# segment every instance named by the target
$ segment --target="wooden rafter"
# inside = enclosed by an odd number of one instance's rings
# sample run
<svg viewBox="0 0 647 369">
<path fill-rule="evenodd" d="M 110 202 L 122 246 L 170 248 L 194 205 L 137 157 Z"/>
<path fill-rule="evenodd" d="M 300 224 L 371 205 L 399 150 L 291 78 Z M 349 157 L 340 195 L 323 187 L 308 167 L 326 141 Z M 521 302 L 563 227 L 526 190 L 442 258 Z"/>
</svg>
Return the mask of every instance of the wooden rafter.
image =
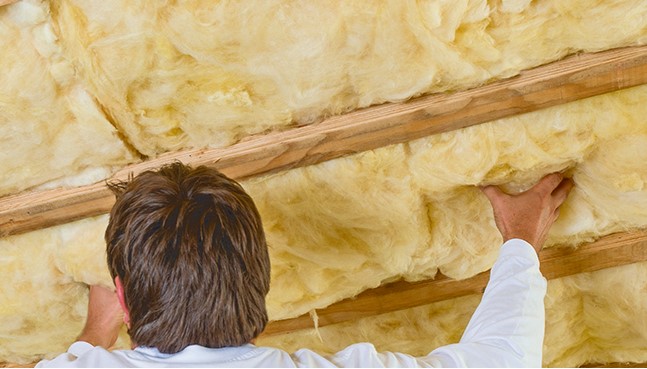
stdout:
<svg viewBox="0 0 647 369">
<path fill-rule="evenodd" d="M 432 280 L 413 282 L 400 281 L 384 285 L 364 292 L 355 297 L 338 302 L 316 312 L 318 317 L 318 327 L 419 306 L 472 294 L 482 293 L 489 279 L 489 270 L 468 279 L 462 280 L 453 280 L 442 275 Z M 583 245 L 576 248 L 552 248 L 542 250 L 539 255 L 542 274 L 548 279 L 554 279 L 576 274 L 604 269 L 643 261 L 647 261 L 647 230 L 614 234 L 604 237 L 595 242 Z M 307 314 L 296 318 L 270 322 L 262 335 L 272 335 L 310 328 L 314 326 L 312 318 Z"/>
<path fill-rule="evenodd" d="M 612 362 L 610 363 L 586 363 L 578 367 L 581 368 L 647 368 L 647 363 L 643 362 L 644 363 L 624 362 Z"/>
<path fill-rule="evenodd" d="M 523 72 L 519 76 L 462 92 L 426 96 L 403 103 L 384 104 L 328 119 L 320 123 L 257 137 L 224 149 L 192 150 L 163 155 L 156 159 L 129 166 L 115 174 L 111 179 L 124 179 L 128 176 L 178 160 L 188 164 L 212 166 L 236 179 L 313 164 L 351 154 L 482 123 L 509 116 L 552 106 L 629 87 L 647 83 L 647 46 L 612 50 L 598 53 L 574 55 L 563 60 Z M 0 198 L 0 237 L 27 232 L 88 217 L 107 213 L 114 202 L 114 197 L 102 182 L 77 188 L 30 192 Z"/>
</svg>

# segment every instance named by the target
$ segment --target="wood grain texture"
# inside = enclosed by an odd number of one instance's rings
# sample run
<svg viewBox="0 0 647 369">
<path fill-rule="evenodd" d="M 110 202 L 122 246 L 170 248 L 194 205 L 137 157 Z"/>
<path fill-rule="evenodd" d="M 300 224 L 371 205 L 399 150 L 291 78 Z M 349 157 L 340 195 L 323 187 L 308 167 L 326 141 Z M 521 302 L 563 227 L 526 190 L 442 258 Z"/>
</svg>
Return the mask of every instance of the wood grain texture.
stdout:
<svg viewBox="0 0 647 369">
<path fill-rule="evenodd" d="M 318 326 L 324 326 L 414 307 L 454 298 L 483 292 L 489 279 L 489 270 L 468 279 L 462 280 L 453 280 L 441 275 L 435 279 L 412 283 L 399 281 L 366 291 L 353 298 L 340 301 L 316 312 L 318 317 Z M 576 274 L 594 271 L 643 261 L 647 261 L 647 230 L 643 230 L 609 235 L 595 242 L 574 248 L 554 248 L 542 250 L 539 255 L 542 274 L 548 279 L 554 279 Z M 313 321 L 308 314 L 296 318 L 270 322 L 262 335 L 270 335 L 290 332 L 314 327 Z"/>
<path fill-rule="evenodd" d="M 255 137 L 227 148 L 192 150 L 166 154 L 152 160 L 129 166 L 114 175 L 112 179 L 125 179 L 131 175 L 175 161 L 196 165 L 206 165 L 214 167 L 231 177 L 237 179 L 314 164 L 351 154 L 412 140 L 485 122 L 647 83 L 647 46 L 611 50 L 598 53 L 574 55 L 563 60 L 523 72 L 519 76 L 462 92 L 426 96 L 402 103 L 390 103 L 363 109 L 347 114 L 330 118 L 320 123 Z M 114 200 L 113 196 L 103 183 L 76 188 L 24 193 L 0 198 L 0 237 L 22 233 L 109 212 Z"/>
<path fill-rule="evenodd" d="M 647 363 L 643 362 L 644 363 L 624 362 L 612 362 L 610 363 L 586 363 L 578 367 L 581 368 L 647 368 Z"/>
</svg>

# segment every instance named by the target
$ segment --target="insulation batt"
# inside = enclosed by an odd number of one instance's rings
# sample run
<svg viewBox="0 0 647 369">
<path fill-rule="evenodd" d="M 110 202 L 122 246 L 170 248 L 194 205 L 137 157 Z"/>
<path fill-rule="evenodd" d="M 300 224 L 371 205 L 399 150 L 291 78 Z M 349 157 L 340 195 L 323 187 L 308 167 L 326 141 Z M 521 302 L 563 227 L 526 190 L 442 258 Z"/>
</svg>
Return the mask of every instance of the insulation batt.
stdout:
<svg viewBox="0 0 647 369">
<path fill-rule="evenodd" d="M 308 124 L 324 117 L 387 101 L 398 101 L 425 93 L 468 88 L 495 79 L 515 75 L 521 70 L 552 61 L 578 50 L 592 51 L 645 42 L 647 2 L 641 0 L 603 1 L 574 0 L 510 1 L 459 0 L 409 1 L 362 1 L 252 1 L 248 2 L 196 0 L 180 2 L 143 1 L 64 0 L 52 3 L 52 20 L 62 46 L 89 92 L 101 103 L 118 128 L 138 151 L 148 156 L 189 147 L 226 146 L 246 136 L 295 124 Z"/>
<path fill-rule="evenodd" d="M 267 300 L 271 319 L 289 318 L 353 295 L 386 281 L 403 277 L 412 280 L 434 277 L 438 270 L 454 278 L 463 279 L 490 268 L 500 242 L 487 201 L 473 185 L 509 182 L 509 192 L 526 188 L 545 173 L 565 169 L 577 184 L 551 233 L 547 246 L 572 246 L 615 231 L 647 226 L 647 170 L 647 137 L 646 112 L 647 85 L 469 128 L 243 182 L 257 203 L 264 221 L 273 265 L 271 290 Z M 109 284 L 102 234 L 107 222 L 106 216 L 3 239 L 0 269 L 12 276 L 13 285 L 0 294 L 1 318 L 0 357 L 14 362 L 35 360 L 64 350 L 77 334 L 85 314 L 86 290 L 79 282 Z M 545 365 L 568 366 L 591 362 L 647 360 L 646 340 L 641 295 L 647 284 L 647 264 L 639 264 L 549 281 Z M 356 341 L 374 341 L 379 349 L 424 354 L 439 345 L 457 341 L 480 297 L 470 296 L 427 306 L 320 329 L 323 341 L 310 331 L 264 338 L 258 344 L 274 345 L 291 350 L 304 345 L 329 352 Z M 34 257 L 37 252 L 41 265 L 33 275 Z M 127 338 L 122 336 L 121 347 L 127 347 Z"/>
<path fill-rule="evenodd" d="M 0 67 L 0 123 L 1 195 L 37 186 L 53 187 L 93 182 L 107 177 L 113 169 L 148 156 L 189 147 L 226 146 L 250 135 L 314 122 L 328 116 L 387 101 L 399 101 L 425 93 L 463 89 L 517 74 L 520 70 L 555 60 L 569 53 L 645 43 L 647 32 L 647 2 L 640 0 L 610 1 L 559 0 L 481 1 L 380 1 L 367 6 L 365 1 L 259 2 L 55 1 L 22 0 L 0 8 Z M 457 279 L 467 278 L 492 266 L 500 241 L 487 202 L 474 185 L 505 184 L 509 192 L 522 191 L 548 172 L 564 169 L 577 183 L 550 236 L 547 247 L 574 246 L 612 232 L 647 227 L 647 86 L 643 86 L 270 176 L 251 179 L 242 183 L 259 205 L 270 244 L 273 267 L 268 307 L 272 319 L 294 317 L 394 279 L 420 280 L 434 277 L 438 271 Z M 29 362 L 64 351 L 80 330 L 86 311 L 87 283 L 110 285 L 102 236 L 108 219 L 104 216 L 0 240 L 0 270 L 6 281 L 0 291 L 0 361 Z M 647 264 L 638 264 L 549 282 L 545 365 L 568 366 L 591 362 L 647 360 L 643 292 L 647 285 Z M 311 332 L 267 338 L 260 342 L 290 349 L 305 345 L 329 352 L 356 341 L 374 341 L 379 349 L 422 354 L 441 344 L 457 341 L 479 298 L 470 296 L 419 308 L 321 329 L 322 342 Z M 124 335 L 117 346 L 129 346 Z"/>
<path fill-rule="evenodd" d="M 647 263 L 640 263 L 577 275 L 549 281 L 546 301 L 546 334 L 544 344 L 543 367 L 577 367 L 585 363 L 630 362 L 645 362 L 647 355 L 645 348 L 647 323 L 644 312 L 647 307 L 647 301 L 643 298 L 647 276 Z M 480 301 L 480 295 L 473 295 L 344 323 L 277 336 L 264 337 L 258 340 L 257 345 L 279 346 L 289 351 L 305 347 L 328 353 L 336 352 L 353 343 L 368 341 L 374 343 L 378 351 L 392 351 L 405 352 L 415 355 L 425 355 L 439 346 L 458 342 L 472 314 Z M 628 279 L 635 283 L 627 283 Z"/>
<path fill-rule="evenodd" d="M 93 183 L 108 176 L 112 170 L 133 161 L 133 156 L 116 134 L 114 127 L 108 122 L 92 97 L 82 86 L 76 76 L 72 65 L 64 56 L 51 25 L 48 4 L 34 1 L 21 1 L 10 6 L 0 8 L 0 49 L 4 51 L 0 57 L 0 120 L 0 170 L 3 174 L 0 184 L 0 196 L 30 188 L 46 182 L 58 180 L 57 184 L 76 185 Z"/>
<path fill-rule="evenodd" d="M 491 267 L 500 242 L 487 201 L 474 186 L 484 184 L 506 184 L 510 192 L 522 191 L 546 173 L 562 169 L 574 178 L 576 185 L 550 235 L 546 246 L 573 245 L 592 240 L 598 235 L 647 226 L 647 127 L 645 123 L 647 86 L 636 88 L 427 138 L 407 144 L 408 160 L 404 162 L 412 176 L 401 181 L 411 181 L 411 188 L 424 199 L 431 239 L 431 245 L 417 248 L 404 276 L 408 279 L 430 278 L 436 265 L 446 275 L 459 279 L 466 278 Z M 547 323 L 544 364 L 550 366 L 577 366 L 587 362 L 602 363 L 647 360 L 643 293 L 647 285 L 647 264 L 643 263 L 550 281 L 547 300 Z M 456 342 L 479 301 L 477 295 L 427 306 L 322 328 L 318 332 L 306 331 L 261 340 L 259 344 L 276 345 L 292 350 L 302 347 L 313 347 L 328 352 L 336 351 L 351 343 L 369 341 L 376 343 L 378 350 L 401 351 L 423 356 L 439 345 Z M 371 201 L 361 190 L 355 195 L 352 188 L 342 187 L 351 199 L 356 196 Z M 332 293 L 344 291 L 345 285 L 331 284 Z M 267 224 L 269 234 L 276 231 Z M 302 273 L 297 279 L 310 278 Z M 371 243 L 373 250 L 381 245 Z"/>
</svg>

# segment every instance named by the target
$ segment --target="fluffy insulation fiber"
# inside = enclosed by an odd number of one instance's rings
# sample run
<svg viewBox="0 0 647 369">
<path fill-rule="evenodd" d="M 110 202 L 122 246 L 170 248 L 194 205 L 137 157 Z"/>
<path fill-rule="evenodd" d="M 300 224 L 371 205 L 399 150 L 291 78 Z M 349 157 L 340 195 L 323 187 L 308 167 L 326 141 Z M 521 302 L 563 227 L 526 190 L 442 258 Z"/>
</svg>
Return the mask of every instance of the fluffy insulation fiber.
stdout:
<svg viewBox="0 0 647 369">
<path fill-rule="evenodd" d="M 561 0 L 473 1 L 296 1 L 212 2 L 24 0 L 0 8 L 0 67 L 0 171 L 0 196 L 36 186 L 53 187 L 98 181 L 126 163 L 187 147 L 224 147 L 251 135 L 311 123 L 328 116 L 387 101 L 399 101 L 424 93 L 463 89 L 489 82 L 581 50 L 592 51 L 647 42 L 647 2 L 640 0 L 610 1 Z M 492 267 L 500 241 L 488 204 L 476 185 L 497 184 L 512 192 L 523 190 L 551 171 L 564 171 L 577 183 L 549 237 L 547 247 L 572 247 L 610 233 L 647 226 L 647 85 L 276 174 L 249 179 L 242 183 L 258 204 L 269 241 L 273 268 L 268 307 L 272 319 L 295 317 L 395 279 L 418 280 L 432 278 L 439 272 L 461 280 Z M 108 217 L 102 216 L 0 240 L 0 271 L 5 282 L 0 290 L 0 361 L 29 362 L 64 351 L 78 333 L 86 315 L 87 284 L 112 285 L 105 264 L 103 233 Z M 638 264 L 549 281 L 544 364 L 566 366 L 594 362 L 647 360 L 646 314 L 647 264 Z M 457 341 L 480 296 L 466 297 L 320 329 L 321 340 L 312 330 L 264 338 L 258 343 L 294 349 L 305 345 L 329 353 L 357 341 L 373 341 L 379 349 L 424 354 L 439 345 Z M 117 347 L 129 346 L 124 334 Z"/>
<path fill-rule="evenodd" d="M 114 168 L 118 168 L 133 160 L 132 155 L 116 134 L 115 128 L 109 123 L 92 97 L 76 79 L 74 68 L 64 56 L 51 25 L 47 4 L 21 2 L 10 6 L 0 8 L 0 71 L 0 127 L 0 170 L 3 174 L 0 184 L 0 196 L 19 191 L 50 181 L 63 179 L 66 184 L 86 184 L 105 178 Z"/>
<path fill-rule="evenodd" d="M 489 205 L 475 185 L 505 183 L 510 193 L 526 188 L 544 174 L 559 170 L 571 175 L 576 185 L 547 241 L 547 247 L 574 245 L 594 239 L 598 235 L 647 226 L 647 125 L 645 121 L 647 86 L 621 92 L 597 97 L 562 106 L 423 139 L 404 145 L 407 158 L 398 165 L 407 167 L 412 176 L 399 178 L 401 182 L 408 182 L 409 190 L 418 193 L 423 204 L 431 243 L 415 249 L 407 266 L 398 273 L 406 279 L 430 278 L 438 270 L 457 279 L 466 278 L 490 267 L 494 260 L 500 239 L 492 223 Z M 647 359 L 643 293 L 647 287 L 645 263 L 550 281 L 547 300 L 547 329 L 544 364 L 554 366 L 573 366 L 588 362 L 643 361 Z M 380 350 L 399 350 L 419 355 L 426 354 L 438 345 L 456 342 L 480 299 L 473 296 L 320 329 L 321 342 L 316 332 L 308 331 L 262 340 L 262 344 L 283 346 L 290 350 L 305 346 L 332 352 L 354 342 L 373 341 Z M 360 201 L 372 203 L 374 198 L 361 188 L 356 189 L 341 182 L 340 187 L 349 198 L 345 202 Z M 399 216 L 390 212 L 388 219 L 403 229 L 417 222 L 416 207 Z M 381 247 L 387 253 L 393 252 L 391 243 L 380 244 L 372 240 L 366 246 L 371 254 Z M 294 280 L 309 279 L 315 272 L 296 269 Z M 342 292 L 349 286 L 336 280 L 330 286 L 334 293 Z M 291 232 L 266 224 L 269 234 Z M 352 158 L 329 162 L 324 165 L 343 165 Z M 337 252 L 341 260 L 346 260 L 347 246 Z M 404 250 L 387 267 L 392 267 L 402 260 Z M 287 218 L 287 223 L 303 228 L 294 218 Z M 357 157 L 361 162 L 372 162 L 373 157 Z M 378 185 L 384 177 L 380 176 L 371 182 Z M 267 187 L 278 188 L 269 183 L 269 178 L 263 182 Z M 356 223 L 344 218 L 345 224 L 351 226 Z M 277 291 L 290 291 L 291 284 Z M 310 216 L 319 220 L 319 212 Z M 370 154 L 383 153 L 388 148 Z"/>
<path fill-rule="evenodd" d="M 548 246 L 576 245 L 599 235 L 647 225 L 647 170 L 647 125 L 643 122 L 647 112 L 647 85 L 436 136 L 243 182 L 259 206 L 270 244 L 273 265 L 271 290 L 267 302 L 272 320 L 293 317 L 399 277 L 413 280 L 433 277 L 438 270 L 456 279 L 467 278 L 492 266 L 500 242 L 486 198 L 473 185 L 507 182 L 511 192 L 528 186 L 545 173 L 565 169 L 577 184 L 549 238 Z M 10 274 L 13 283 L 3 289 L 0 346 L 5 360 L 31 360 L 60 351 L 77 335 L 85 310 L 86 289 L 77 282 L 110 284 L 101 235 L 107 221 L 106 216 L 0 240 L 3 252 L 0 261 L 3 272 Z M 545 365 L 576 365 L 588 362 L 647 360 L 647 341 L 642 294 L 647 285 L 647 264 L 634 265 L 549 281 Z M 289 349 L 305 346 L 331 352 L 353 342 L 369 340 L 383 350 L 400 350 L 414 354 L 424 354 L 438 345 L 457 341 L 480 296 L 467 297 L 321 329 L 322 342 L 313 331 L 264 338 L 259 344 L 275 345 Z"/>
<path fill-rule="evenodd" d="M 53 24 L 58 31 L 61 45 L 90 92 L 100 101 L 117 126 L 137 150 L 146 155 L 193 146 L 226 146 L 247 135 L 296 124 L 306 124 L 331 115 L 382 102 L 402 100 L 422 93 L 470 87 L 494 79 L 513 75 L 524 69 L 551 61 L 577 50 L 593 51 L 624 45 L 645 43 L 647 3 L 641 0 L 607 1 L 493 1 L 475 0 L 397 1 L 227 1 L 195 0 L 178 2 L 117 0 L 113 1 L 63 0 L 52 3 Z"/>
</svg>

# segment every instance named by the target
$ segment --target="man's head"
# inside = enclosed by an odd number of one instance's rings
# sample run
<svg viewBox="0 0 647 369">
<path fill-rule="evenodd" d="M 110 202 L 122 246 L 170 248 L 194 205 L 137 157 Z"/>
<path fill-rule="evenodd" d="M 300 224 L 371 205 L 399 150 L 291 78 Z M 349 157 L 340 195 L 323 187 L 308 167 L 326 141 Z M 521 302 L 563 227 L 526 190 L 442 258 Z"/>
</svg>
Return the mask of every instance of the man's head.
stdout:
<svg viewBox="0 0 647 369">
<path fill-rule="evenodd" d="M 267 322 L 265 298 L 269 288 L 270 266 L 266 242 L 259 214 L 253 202 L 240 185 L 213 169 L 202 167 L 192 169 L 180 163 L 174 163 L 154 172 L 148 170 L 127 183 L 116 184 L 111 186 L 117 197 L 105 235 L 107 245 L 108 265 L 113 278 L 118 277 L 123 287 L 123 295 L 130 322 L 129 333 L 134 343 L 141 346 L 155 347 L 164 353 L 175 353 L 192 344 L 215 348 L 241 345 L 249 342 L 262 332 Z"/>
</svg>

